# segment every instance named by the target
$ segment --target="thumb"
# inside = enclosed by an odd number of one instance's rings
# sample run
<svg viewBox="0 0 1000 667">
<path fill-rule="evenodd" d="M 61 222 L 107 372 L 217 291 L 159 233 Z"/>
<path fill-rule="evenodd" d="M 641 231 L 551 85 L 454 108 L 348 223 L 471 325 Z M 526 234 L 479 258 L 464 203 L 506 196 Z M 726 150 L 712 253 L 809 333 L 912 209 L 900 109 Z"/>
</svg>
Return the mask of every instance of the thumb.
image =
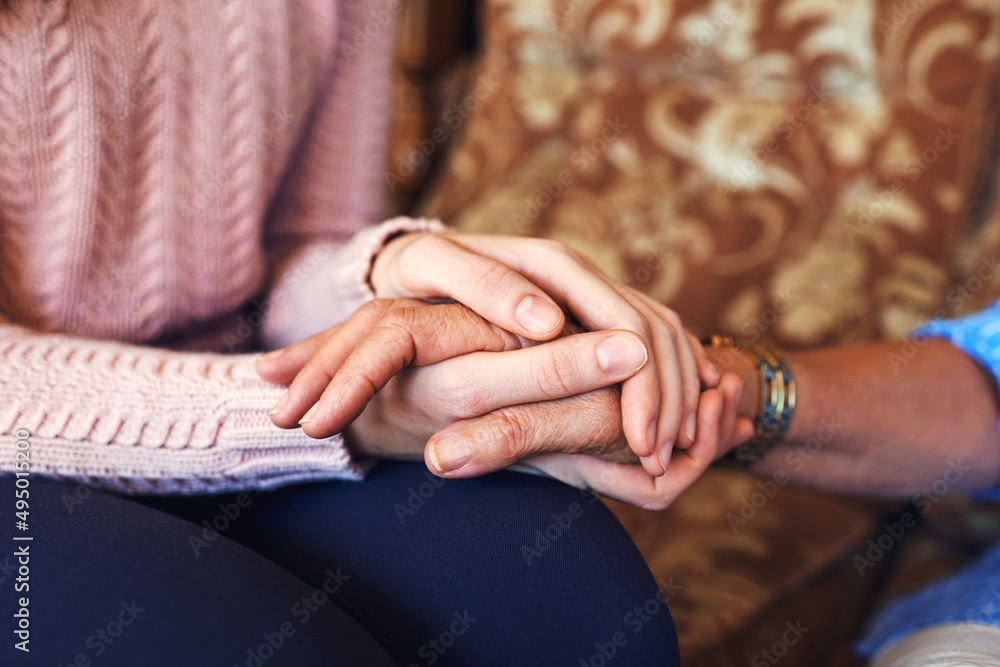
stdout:
<svg viewBox="0 0 1000 667">
<path fill-rule="evenodd" d="M 472 477 L 503 469 L 521 460 L 553 452 L 584 453 L 625 461 L 638 462 L 627 445 L 621 427 L 620 401 L 617 392 L 607 389 L 550 401 L 517 405 L 499 409 L 482 416 L 454 423 L 431 436 L 425 449 L 425 463 L 434 474 L 450 478 Z"/>
</svg>

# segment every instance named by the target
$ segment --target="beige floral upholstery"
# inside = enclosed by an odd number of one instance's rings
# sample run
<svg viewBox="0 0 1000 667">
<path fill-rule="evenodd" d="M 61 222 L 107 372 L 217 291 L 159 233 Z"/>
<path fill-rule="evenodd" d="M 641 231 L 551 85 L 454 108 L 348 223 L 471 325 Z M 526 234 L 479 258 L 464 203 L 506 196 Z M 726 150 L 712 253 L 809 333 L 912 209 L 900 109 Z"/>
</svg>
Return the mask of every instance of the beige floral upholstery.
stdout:
<svg viewBox="0 0 1000 667">
<path fill-rule="evenodd" d="M 595 259 L 608 273 L 637 286 L 676 309 L 697 334 L 724 332 L 769 338 L 785 346 L 802 347 L 900 335 L 949 305 L 945 296 L 964 280 L 956 255 L 977 198 L 995 122 L 992 115 L 1000 39 L 1000 4 L 986 0 L 740 0 L 704 2 L 649 0 L 491 0 L 485 9 L 486 44 L 476 72 L 500 87 L 476 108 L 423 211 L 470 230 L 536 235 L 560 239 Z"/>
</svg>

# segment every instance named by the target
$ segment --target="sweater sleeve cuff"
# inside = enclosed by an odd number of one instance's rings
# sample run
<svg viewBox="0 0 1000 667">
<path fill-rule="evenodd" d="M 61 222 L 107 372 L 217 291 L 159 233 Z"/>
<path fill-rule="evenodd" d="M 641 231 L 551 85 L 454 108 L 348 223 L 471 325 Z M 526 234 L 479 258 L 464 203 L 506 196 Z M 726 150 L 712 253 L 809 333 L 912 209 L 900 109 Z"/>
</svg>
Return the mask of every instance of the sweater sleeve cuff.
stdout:
<svg viewBox="0 0 1000 667">
<path fill-rule="evenodd" d="M 444 230 L 444 225 L 436 220 L 398 217 L 357 233 L 348 243 L 320 242 L 310 244 L 299 252 L 269 296 L 262 331 L 262 344 L 265 349 L 275 349 L 289 345 L 345 320 L 362 305 L 375 297 L 369 281 L 370 272 L 375 258 L 389 240 L 403 233 Z"/>
</svg>

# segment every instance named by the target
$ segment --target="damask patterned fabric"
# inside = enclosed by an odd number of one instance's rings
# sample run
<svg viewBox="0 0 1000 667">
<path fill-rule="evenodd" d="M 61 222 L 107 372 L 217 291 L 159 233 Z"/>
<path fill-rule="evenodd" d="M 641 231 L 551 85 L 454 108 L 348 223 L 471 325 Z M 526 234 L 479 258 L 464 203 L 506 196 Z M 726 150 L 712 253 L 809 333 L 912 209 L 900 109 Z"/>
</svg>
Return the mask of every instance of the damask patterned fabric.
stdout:
<svg viewBox="0 0 1000 667">
<path fill-rule="evenodd" d="M 486 44 L 473 79 L 493 83 L 484 96 L 468 95 L 449 127 L 462 135 L 422 211 L 468 230 L 535 235 L 559 239 L 592 257 L 606 271 L 675 308 L 696 334 L 727 333 L 767 339 L 787 347 L 808 347 L 903 335 L 917 324 L 1000 293 L 994 253 L 1000 217 L 990 212 L 986 175 L 992 173 L 1000 23 L 1000 4 L 986 0 L 711 0 L 489 0 L 485 12 Z M 988 288 L 970 294 L 965 281 L 986 266 Z"/>
</svg>

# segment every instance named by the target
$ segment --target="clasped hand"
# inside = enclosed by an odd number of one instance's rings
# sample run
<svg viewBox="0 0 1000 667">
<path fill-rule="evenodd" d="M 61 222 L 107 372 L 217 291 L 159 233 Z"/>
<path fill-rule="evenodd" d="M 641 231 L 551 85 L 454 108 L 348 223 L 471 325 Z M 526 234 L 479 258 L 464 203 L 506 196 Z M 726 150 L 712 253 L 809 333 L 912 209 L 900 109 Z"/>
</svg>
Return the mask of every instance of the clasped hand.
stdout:
<svg viewBox="0 0 1000 667">
<path fill-rule="evenodd" d="M 423 458 L 434 473 L 446 477 L 472 477 L 521 462 L 571 484 L 646 507 L 665 507 L 724 451 L 750 435 L 753 425 L 735 415 L 741 383 L 735 375 L 720 375 L 673 312 L 639 292 L 611 280 L 584 257 L 553 241 L 452 232 L 407 234 L 388 243 L 377 259 L 370 279 L 379 298 L 360 309 L 346 322 L 262 358 L 257 367 L 267 381 L 291 385 L 272 413 L 274 424 L 319 438 L 343 431 L 356 454 L 395 458 Z M 566 324 L 564 309 L 575 317 L 585 330 Z"/>
</svg>

